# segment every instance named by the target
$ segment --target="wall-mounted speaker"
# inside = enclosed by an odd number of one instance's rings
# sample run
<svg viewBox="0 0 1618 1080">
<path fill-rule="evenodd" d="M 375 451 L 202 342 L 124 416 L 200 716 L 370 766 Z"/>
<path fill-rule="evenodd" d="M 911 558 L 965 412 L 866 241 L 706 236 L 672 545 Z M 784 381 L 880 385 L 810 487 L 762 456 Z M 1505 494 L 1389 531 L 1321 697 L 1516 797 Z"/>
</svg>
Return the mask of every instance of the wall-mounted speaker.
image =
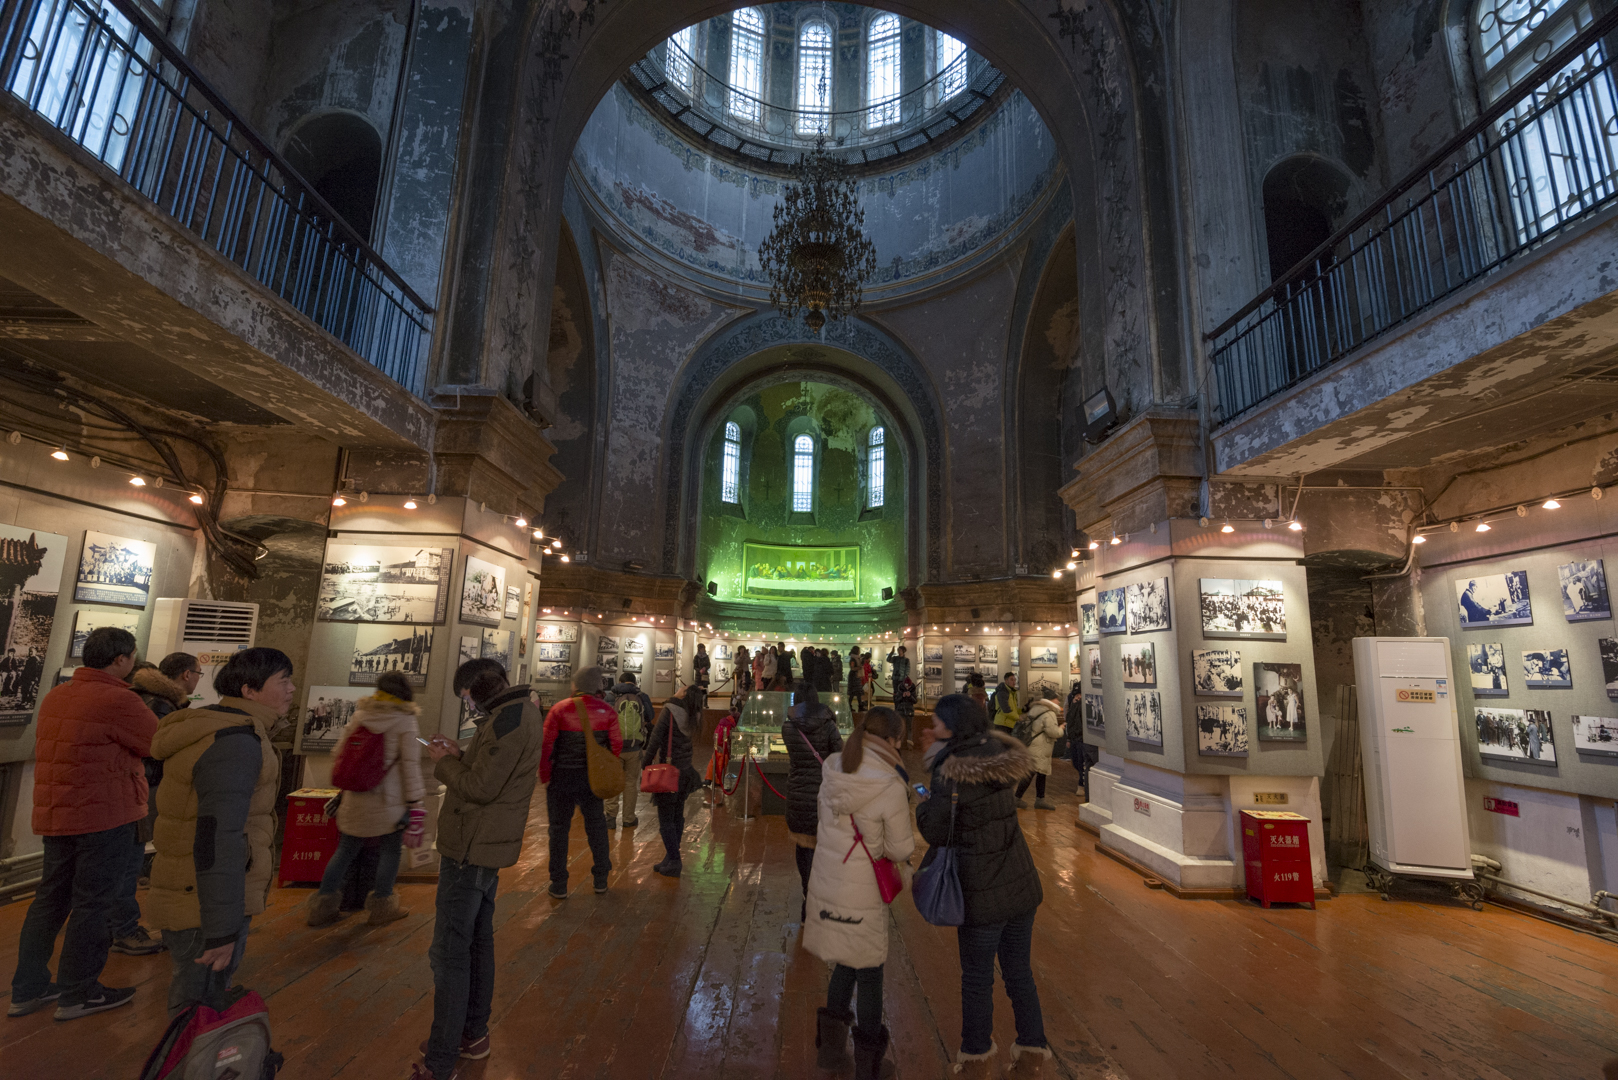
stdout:
<svg viewBox="0 0 1618 1080">
<path fill-rule="evenodd" d="M 717 596 L 718 590 L 718 581 L 710 581 L 707 586 L 707 593 L 711 596 Z"/>
<path fill-rule="evenodd" d="M 884 601 L 888 601 L 893 598 L 894 592 L 892 587 L 884 587 L 881 591 L 881 597 Z"/>
</svg>

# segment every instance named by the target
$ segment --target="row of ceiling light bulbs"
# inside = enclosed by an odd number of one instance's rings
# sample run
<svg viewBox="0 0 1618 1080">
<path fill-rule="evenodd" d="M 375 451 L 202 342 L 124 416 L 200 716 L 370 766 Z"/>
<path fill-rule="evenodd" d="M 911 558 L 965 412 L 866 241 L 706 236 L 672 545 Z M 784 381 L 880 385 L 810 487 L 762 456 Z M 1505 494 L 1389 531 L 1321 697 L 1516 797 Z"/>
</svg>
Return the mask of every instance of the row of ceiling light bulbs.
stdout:
<svg viewBox="0 0 1618 1080">
<path fill-rule="evenodd" d="M 560 552 L 564 544 L 560 539 L 552 538 L 548 545 L 542 545 L 546 553 L 559 555 L 562 562 L 569 562 L 571 557 Z M 524 515 L 502 515 L 505 520 L 510 521 L 519 528 L 528 528 L 529 522 Z M 349 500 L 340 490 L 333 495 L 332 505 L 339 508 L 347 505 Z M 412 511 L 418 509 L 419 505 L 414 496 L 408 496 L 402 505 L 403 509 Z M 355 498 L 362 504 L 368 502 L 368 492 L 361 490 Z M 543 530 L 536 528 L 533 532 L 533 540 L 545 541 Z M 427 505 L 436 504 L 436 494 L 429 494 L 425 498 Z M 193 497 L 193 501 L 201 502 L 200 498 Z"/>
<path fill-rule="evenodd" d="M 57 445 L 48 456 L 56 461 L 65 463 L 71 460 L 71 456 L 63 446 Z M 132 473 L 128 482 L 132 486 L 139 488 L 148 486 L 148 481 L 141 473 Z M 205 501 L 204 495 L 199 491 L 192 491 L 188 496 L 188 500 L 195 505 L 202 505 Z M 96 469 L 101 468 L 102 460 L 99 456 L 92 455 L 87 459 L 90 467 Z M 155 475 L 150 485 L 158 489 L 164 487 L 165 481 L 161 475 Z M 12 431 L 9 441 L 14 445 L 21 442 L 21 433 Z"/>
<path fill-rule="evenodd" d="M 1422 544 L 1427 541 L 1424 532 L 1444 527 L 1440 524 L 1415 531 L 1411 538 L 1411 544 Z M 1488 520 L 1489 514 L 1475 519 L 1476 523 L 1474 531 L 1478 533 L 1485 533 L 1493 530 Z M 1556 495 L 1549 497 L 1540 505 L 1541 509 L 1552 511 L 1560 509 L 1562 504 Z M 1590 498 L 1599 501 L 1603 496 L 1603 489 L 1599 486 L 1594 486 L 1589 491 Z M 1529 511 L 1526 504 L 1519 504 L 1513 509 L 1517 517 L 1526 517 Z M 1453 533 L 1459 532 L 1461 521 L 1457 519 L 1448 522 L 1448 530 Z M 1579 492 L 1563 493 L 1561 497 L 1565 498 Z"/>
</svg>

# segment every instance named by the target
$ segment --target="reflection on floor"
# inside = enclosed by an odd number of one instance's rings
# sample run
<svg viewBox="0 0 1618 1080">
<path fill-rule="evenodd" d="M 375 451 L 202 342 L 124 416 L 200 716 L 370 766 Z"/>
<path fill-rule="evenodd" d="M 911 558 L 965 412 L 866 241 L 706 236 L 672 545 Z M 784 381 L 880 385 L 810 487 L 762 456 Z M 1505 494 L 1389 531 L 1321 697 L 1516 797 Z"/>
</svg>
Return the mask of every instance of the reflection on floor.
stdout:
<svg viewBox="0 0 1618 1080">
<path fill-rule="evenodd" d="M 1525 1080 L 1599 1077 L 1599 1062 L 1618 1055 L 1618 950 L 1605 941 L 1493 907 L 1477 912 L 1447 900 L 1381 902 L 1374 894 L 1345 896 L 1309 909 L 1261 910 L 1245 903 L 1175 900 L 1093 850 L 1093 839 L 1075 825 L 1074 773 L 1061 763 L 1051 785 L 1059 810 L 1021 813 L 1047 888 L 1035 931 L 1036 972 L 1059 1075 L 1089 1078 L 1326 1077 Z M 462 1069 L 468 1080 L 566 1076 L 612 1078 L 813 1077 L 813 1014 L 828 981 L 826 967 L 797 948 L 800 893 L 789 840 L 780 817 L 745 822 L 692 805 L 685 876 L 676 883 L 650 873 L 663 854 L 654 826 L 615 834 L 612 892 L 593 896 L 581 826 L 573 828 L 572 898 L 549 900 L 543 804 L 538 799 L 521 863 L 502 874 L 496 941 L 499 959 L 492 1058 Z M 241 979 L 267 997 L 287 1078 L 403 1078 L 430 1024 L 432 887 L 403 886 L 409 919 L 372 931 L 359 916 L 317 931 L 302 925 L 307 889 L 279 890 L 251 936 Z M 169 959 L 112 956 L 103 981 L 141 987 L 133 1007 L 58 1025 L 48 1012 L 0 1022 L 0 1073 L 8 1077 L 133 1076 L 162 1028 Z M 959 1033 L 958 970 L 953 932 L 927 926 L 904 895 L 894 905 L 886 1005 L 901 1077 L 939 1078 Z M 0 966 L 10 972 L 26 903 L 0 907 Z M 1004 1050 L 1013 1042 L 1009 1004 L 997 997 L 996 1040 Z"/>
</svg>

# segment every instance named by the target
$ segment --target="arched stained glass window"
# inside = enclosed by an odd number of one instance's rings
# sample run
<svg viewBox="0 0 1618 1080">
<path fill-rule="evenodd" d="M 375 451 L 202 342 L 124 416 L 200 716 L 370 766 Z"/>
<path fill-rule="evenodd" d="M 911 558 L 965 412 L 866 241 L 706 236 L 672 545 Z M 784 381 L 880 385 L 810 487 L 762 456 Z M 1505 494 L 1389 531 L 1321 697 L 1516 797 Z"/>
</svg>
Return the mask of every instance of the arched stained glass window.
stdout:
<svg viewBox="0 0 1618 1080">
<path fill-rule="evenodd" d="M 730 96 L 729 111 L 738 118 L 756 123 L 761 120 L 761 100 L 763 96 L 763 51 L 765 22 L 757 8 L 741 8 L 734 12 L 732 18 L 729 83 L 734 91 Z"/>
<path fill-rule="evenodd" d="M 885 429 L 879 426 L 871 430 L 868 440 L 868 508 L 878 508 L 884 506 L 885 490 Z"/>
<path fill-rule="evenodd" d="M 899 97 L 901 88 L 900 55 L 900 18 L 893 13 L 883 13 L 874 18 L 869 25 L 867 43 L 867 123 L 869 127 L 878 128 L 898 123 L 900 119 Z"/>
<path fill-rule="evenodd" d="M 812 510 L 813 458 L 814 445 L 812 437 L 806 433 L 795 437 L 793 445 L 792 495 L 792 511 L 797 512 L 808 512 Z"/>
<path fill-rule="evenodd" d="M 733 420 L 725 425 L 722 465 L 721 496 L 723 503 L 736 504 L 739 500 L 740 426 Z"/>
<path fill-rule="evenodd" d="M 936 70 L 939 80 L 936 90 L 938 102 L 945 101 L 967 89 L 967 65 L 965 61 L 965 46 L 961 41 L 941 32 L 935 32 Z"/>
<path fill-rule="evenodd" d="M 696 37 L 696 26 L 690 26 L 676 32 L 668 41 L 665 69 L 672 84 L 688 95 L 694 91 L 694 84 Z"/>
<path fill-rule="evenodd" d="M 815 135 L 828 133 L 832 98 L 832 31 L 825 22 L 813 21 L 805 24 L 799 33 L 798 66 L 798 130 L 800 134 Z"/>
</svg>

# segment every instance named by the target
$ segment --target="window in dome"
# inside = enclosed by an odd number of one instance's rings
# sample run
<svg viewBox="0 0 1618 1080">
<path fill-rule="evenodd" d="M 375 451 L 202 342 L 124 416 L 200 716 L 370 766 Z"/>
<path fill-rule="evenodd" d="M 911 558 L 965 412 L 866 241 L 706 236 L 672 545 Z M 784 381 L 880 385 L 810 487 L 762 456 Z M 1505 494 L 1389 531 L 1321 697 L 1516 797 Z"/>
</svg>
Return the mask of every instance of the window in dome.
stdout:
<svg viewBox="0 0 1618 1080">
<path fill-rule="evenodd" d="M 794 441 L 792 485 L 792 511 L 797 512 L 810 512 L 812 507 L 813 459 L 813 440 L 811 436 L 804 434 L 796 437 Z"/>
<path fill-rule="evenodd" d="M 764 19 L 757 8 L 741 8 L 733 13 L 732 22 L 729 81 L 732 91 L 729 97 L 729 111 L 737 118 L 755 123 L 760 122 L 763 91 L 763 65 Z"/>
<path fill-rule="evenodd" d="M 815 21 L 805 24 L 800 31 L 798 57 L 798 133 L 808 135 L 823 135 L 829 133 L 829 116 L 832 100 L 832 33 L 827 23 Z"/>
<path fill-rule="evenodd" d="M 740 447 L 740 427 L 735 421 L 726 423 L 725 430 L 722 463 L 721 498 L 724 503 L 735 504 L 739 502 Z"/>
<path fill-rule="evenodd" d="M 874 129 L 899 123 L 900 118 L 900 104 L 898 100 L 901 88 L 900 57 L 900 19 L 892 13 L 883 13 L 872 20 L 869 26 L 867 46 L 867 125 Z"/>
<path fill-rule="evenodd" d="M 967 66 L 964 59 L 965 47 L 961 41 L 941 32 L 935 32 L 936 71 L 939 77 L 936 89 L 938 101 L 942 102 L 964 91 L 967 85 Z"/>
<path fill-rule="evenodd" d="M 868 481 L 867 485 L 868 499 L 868 509 L 880 508 L 884 505 L 885 487 L 885 432 L 883 427 L 878 426 L 871 430 L 868 440 Z"/>
<path fill-rule="evenodd" d="M 691 26 L 677 32 L 668 40 L 665 70 L 671 83 L 677 88 L 690 95 L 694 89 L 696 26 Z"/>
</svg>

